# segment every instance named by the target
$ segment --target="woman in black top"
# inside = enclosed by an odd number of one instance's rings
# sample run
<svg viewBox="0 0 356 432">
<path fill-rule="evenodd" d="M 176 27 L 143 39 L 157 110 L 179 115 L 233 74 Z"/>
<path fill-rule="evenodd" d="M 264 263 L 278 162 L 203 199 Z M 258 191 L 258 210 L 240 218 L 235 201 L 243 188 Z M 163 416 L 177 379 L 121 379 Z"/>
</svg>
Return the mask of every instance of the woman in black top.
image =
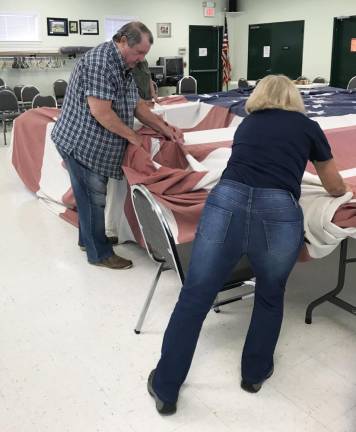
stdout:
<svg viewBox="0 0 356 432">
<path fill-rule="evenodd" d="M 256 277 L 254 308 L 242 355 L 241 372 L 242 376 L 241 387 L 245 390 L 254 393 L 260 390 L 263 382 L 273 374 L 273 356 L 282 323 L 284 292 L 288 277 L 296 261 L 303 242 L 303 214 L 298 202 L 302 177 L 308 160 L 313 161 L 324 188 L 333 196 L 343 195 L 348 189 L 336 169 L 328 142 L 318 124 L 305 116 L 303 102 L 298 90 L 287 77 L 270 75 L 261 80 L 246 103 L 246 110 L 249 114 L 242 122 L 235 133 L 231 156 L 220 181 L 209 195 L 198 226 L 188 273 L 164 336 L 160 361 L 148 378 L 148 391 L 155 398 L 157 410 L 162 414 L 171 414 L 175 413 L 179 390 L 188 372 L 203 322 L 217 294 L 223 286 L 231 271 L 242 255 L 247 255 Z"/>
</svg>

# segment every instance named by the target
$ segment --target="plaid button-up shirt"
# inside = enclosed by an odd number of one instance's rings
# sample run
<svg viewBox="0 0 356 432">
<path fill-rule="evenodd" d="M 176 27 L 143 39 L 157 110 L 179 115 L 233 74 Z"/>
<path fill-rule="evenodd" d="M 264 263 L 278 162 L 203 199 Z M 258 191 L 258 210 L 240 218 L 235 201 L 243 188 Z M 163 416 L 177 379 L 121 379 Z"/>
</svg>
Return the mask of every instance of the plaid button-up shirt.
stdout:
<svg viewBox="0 0 356 432">
<path fill-rule="evenodd" d="M 100 99 L 112 101 L 112 108 L 128 127 L 133 128 L 134 112 L 138 99 L 138 92 L 131 72 L 126 69 L 121 54 L 113 40 L 102 44 L 87 52 L 76 64 L 69 81 L 61 114 L 54 127 L 51 136 L 57 147 L 66 153 L 70 154 L 81 163 L 96 173 L 109 177 L 120 179 L 122 175 L 121 165 L 127 144 L 127 140 L 105 129 L 91 114 L 87 100 L 88 95 Z"/>
</svg>

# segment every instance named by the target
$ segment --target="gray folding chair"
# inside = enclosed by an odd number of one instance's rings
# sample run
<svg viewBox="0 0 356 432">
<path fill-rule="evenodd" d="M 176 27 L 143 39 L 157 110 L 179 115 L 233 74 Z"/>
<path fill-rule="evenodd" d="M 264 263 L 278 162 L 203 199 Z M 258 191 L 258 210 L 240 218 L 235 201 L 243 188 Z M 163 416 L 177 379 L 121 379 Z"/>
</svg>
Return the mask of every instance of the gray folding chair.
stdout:
<svg viewBox="0 0 356 432">
<path fill-rule="evenodd" d="M 62 106 L 64 100 L 65 92 L 66 94 L 67 83 L 66 81 L 62 79 L 57 79 L 53 84 L 53 88 L 55 97 L 57 102 L 57 106 L 60 107 Z"/>
<path fill-rule="evenodd" d="M 152 283 L 148 293 L 135 328 L 135 333 L 139 334 L 153 296 L 162 271 L 172 269 L 177 272 L 181 284 L 183 284 L 188 267 L 192 247 L 192 243 L 176 244 L 167 221 L 159 205 L 147 188 L 142 185 L 132 185 L 131 190 L 132 200 L 135 212 L 145 244 L 147 252 L 150 257 L 158 266 Z M 220 294 L 212 306 L 216 313 L 220 311 L 219 307 L 223 305 L 250 297 L 254 295 L 254 275 L 246 257 L 243 257 L 233 271 L 228 281 L 221 292 L 235 288 L 246 286 L 253 286 L 249 290 L 231 297 L 219 301 Z"/>
<path fill-rule="evenodd" d="M 32 108 L 32 102 L 35 96 L 40 93 L 38 89 L 34 86 L 24 86 L 21 90 L 21 99 L 23 103 L 23 107 L 26 109 Z"/>
<path fill-rule="evenodd" d="M 326 79 L 320 76 L 319 76 L 315 78 L 314 77 L 313 83 L 327 83 Z"/>
<path fill-rule="evenodd" d="M 195 78 L 191 76 L 185 76 L 179 80 L 176 86 L 176 93 L 179 94 L 197 94 L 197 82 Z"/>
<path fill-rule="evenodd" d="M 6 144 L 6 124 L 13 121 L 20 114 L 17 99 L 15 95 L 12 91 L 6 89 L 4 90 L 0 90 L 0 116 L 2 123 L 3 127 L 4 141 L 5 146 Z"/>
<path fill-rule="evenodd" d="M 351 78 L 347 86 L 348 91 L 350 89 L 356 89 L 356 76 L 355 76 Z"/>
<path fill-rule="evenodd" d="M 38 94 L 33 98 L 32 103 L 32 108 L 43 107 L 53 107 L 57 108 L 57 104 L 56 99 L 52 96 L 51 95 L 47 96 L 43 96 L 39 94 Z"/>
<path fill-rule="evenodd" d="M 249 87 L 249 83 L 248 83 L 247 79 L 243 78 L 240 78 L 238 81 L 238 88 L 247 88 Z"/>
</svg>

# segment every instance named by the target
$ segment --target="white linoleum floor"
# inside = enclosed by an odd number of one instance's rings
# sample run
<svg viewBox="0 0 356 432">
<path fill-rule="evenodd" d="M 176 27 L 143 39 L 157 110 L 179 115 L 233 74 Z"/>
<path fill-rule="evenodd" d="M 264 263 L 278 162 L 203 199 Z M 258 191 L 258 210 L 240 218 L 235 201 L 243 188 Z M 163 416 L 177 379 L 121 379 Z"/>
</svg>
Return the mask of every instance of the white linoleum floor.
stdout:
<svg viewBox="0 0 356 432">
<path fill-rule="evenodd" d="M 181 393 L 176 416 L 162 418 L 156 413 L 153 402 L 146 392 L 146 377 L 158 358 L 163 332 L 179 290 L 177 279 L 172 271 L 163 274 L 141 335 L 135 335 L 133 329 L 154 270 L 154 265 L 136 245 L 120 246 L 116 250 L 134 260 L 134 269 L 124 271 L 115 271 L 87 265 L 84 254 L 77 247 L 76 229 L 47 210 L 24 186 L 9 162 L 10 151 L 0 142 L 0 412 L 0 432 L 191 432 L 227 431 L 256 432 L 356 432 L 356 317 L 331 305 L 324 305 L 315 310 L 313 325 L 304 324 L 305 307 L 310 301 L 334 286 L 336 278 L 337 252 L 323 260 L 297 265 L 287 287 L 285 319 L 275 358 L 275 373 L 256 396 L 240 390 L 240 355 L 250 316 L 252 300 L 225 306 L 221 314 L 210 313 L 203 329 L 191 371 Z M 356 272 L 355 265 L 347 275 L 345 298 L 356 302 L 355 286 Z"/>
</svg>

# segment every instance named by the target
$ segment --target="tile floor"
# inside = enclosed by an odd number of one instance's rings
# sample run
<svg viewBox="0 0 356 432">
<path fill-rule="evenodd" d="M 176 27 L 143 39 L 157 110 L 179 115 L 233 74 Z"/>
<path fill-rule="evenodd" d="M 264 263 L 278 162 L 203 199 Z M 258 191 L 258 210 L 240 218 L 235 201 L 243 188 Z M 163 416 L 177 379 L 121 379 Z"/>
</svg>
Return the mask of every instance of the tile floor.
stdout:
<svg viewBox="0 0 356 432">
<path fill-rule="evenodd" d="M 239 388 L 241 351 L 250 316 L 252 299 L 226 306 L 220 314 L 210 313 L 205 324 L 189 377 L 181 392 L 177 415 L 163 418 L 155 412 L 153 401 L 146 392 L 146 377 L 158 358 L 163 331 L 178 294 L 179 287 L 175 274 L 171 271 L 164 274 L 159 285 L 141 335 L 135 335 L 133 329 L 155 266 L 136 245 L 118 246 L 117 250 L 135 261 L 134 269 L 119 272 L 87 265 L 84 254 L 76 246 L 76 229 L 47 210 L 21 183 L 10 163 L 10 148 L 0 143 L 0 204 L 1 208 L 0 247 L 0 432 L 189 432 L 193 431 L 292 432 L 356 432 L 356 317 L 330 305 L 324 305 L 315 310 L 313 326 L 304 325 L 305 308 L 309 301 L 334 286 L 336 278 L 337 251 L 325 259 L 296 265 L 287 287 L 285 319 L 275 359 L 275 373 L 257 395 L 246 394 Z M 347 275 L 345 298 L 356 302 L 355 286 L 356 264 Z M 355 257 L 356 245 L 355 241 L 352 248 Z"/>
</svg>

